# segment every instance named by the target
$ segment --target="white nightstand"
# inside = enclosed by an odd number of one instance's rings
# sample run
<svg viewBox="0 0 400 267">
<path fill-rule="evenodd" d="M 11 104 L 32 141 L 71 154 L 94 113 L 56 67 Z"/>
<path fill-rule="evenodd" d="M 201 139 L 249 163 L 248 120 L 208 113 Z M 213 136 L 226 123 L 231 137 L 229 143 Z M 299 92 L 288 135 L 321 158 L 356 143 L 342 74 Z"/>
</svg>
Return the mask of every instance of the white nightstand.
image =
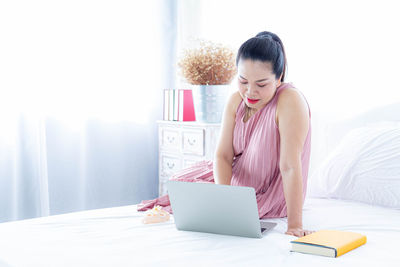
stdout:
<svg viewBox="0 0 400 267">
<path fill-rule="evenodd" d="M 157 121 L 158 126 L 159 146 L 159 194 L 163 195 L 167 193 L 165 183 L 171 176 L 171 175 L 177 171 L 187 167 L 197 161 L 213 159 L 218 139 L 220 128 L 220 124 L 214 123 L 184 122 L 170 121 Z"/>
</svg>

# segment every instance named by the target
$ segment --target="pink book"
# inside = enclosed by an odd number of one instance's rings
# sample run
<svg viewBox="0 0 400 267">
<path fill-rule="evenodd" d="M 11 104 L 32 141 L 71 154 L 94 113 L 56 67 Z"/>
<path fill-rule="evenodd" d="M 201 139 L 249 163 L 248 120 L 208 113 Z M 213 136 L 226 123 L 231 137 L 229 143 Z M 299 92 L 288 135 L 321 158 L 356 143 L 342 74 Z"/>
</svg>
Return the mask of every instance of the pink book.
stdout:
<svg viewBox="0 0 400 267">
<path fill-rule="evenodd" d="M 192 90 L 184 89 L 179 89 L 179 108 L 178 115 L 179 121 L 196 121 L 195 116 L 194 105 L 193 101 Z"/>
</svg>

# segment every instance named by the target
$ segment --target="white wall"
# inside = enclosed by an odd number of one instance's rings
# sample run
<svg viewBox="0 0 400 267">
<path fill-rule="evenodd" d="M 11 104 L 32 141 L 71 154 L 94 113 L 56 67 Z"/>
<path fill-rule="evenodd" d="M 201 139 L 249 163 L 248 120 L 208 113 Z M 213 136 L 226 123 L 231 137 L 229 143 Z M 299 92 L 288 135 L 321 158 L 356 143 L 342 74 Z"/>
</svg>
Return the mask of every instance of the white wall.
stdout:
<svg viewBox="0 0 400 267">
<path fill-rule="evenodd" d="M 313 0 L 293 1 L 282 0 L 276 1 L 265 1 L 248 0 L 244 1 L 212 0 L 201 0 L 199 9 L 193 10 L 191 15 L 197 18 L 198 25 L 193 27 L 199 31 L 186 32 L 187 36 L 200 37 L 229 44 L 236 50 L 245 41 L 259 32 L 266 30 L 278 34 L 285 45 L 288 61 L 288 72 L 287 81 L 291 82 L 305 94 L 311 106 L 313 115 L 314 160 L 324 155 L 323 146 L 318 143 L 325 123 L 354 116 L 373 107 L 400 101 L 400 87 L 395 80 L 399 71 L 398 62 L 400 62 L 400 38 L 398 34 L 398 27 L 400 20 L 396 1 L 350 1 L 346 0 L 324 1 Z"/>
</svg>

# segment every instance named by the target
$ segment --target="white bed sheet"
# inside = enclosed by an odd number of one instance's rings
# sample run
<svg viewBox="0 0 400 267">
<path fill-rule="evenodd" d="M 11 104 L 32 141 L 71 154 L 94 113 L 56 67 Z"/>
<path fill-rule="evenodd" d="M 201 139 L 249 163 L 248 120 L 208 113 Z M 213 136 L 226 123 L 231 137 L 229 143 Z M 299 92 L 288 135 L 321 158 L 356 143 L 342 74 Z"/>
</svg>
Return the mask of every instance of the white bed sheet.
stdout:
<svg viewBox="0 0 400 267">
<path fill-rule="evenodd" d="M 189 266 L 344 266 L 400 266 L 399 246 L 400 234 L 400 210 L 374 206 L 355 202 L 330 199 L 307 198 L 304 206 L 303 219 L 304 228 L 309 230 L 332 229 L 352 231 L 367 235 L 366 244 L 338 258 L 333 258 L 290 252 L 290 241 L 297 237 L 285 235 L 286 225 L 286 218 L 265 220 L 279 223 L 275 229 L 265 234 L 262 239 L 256 239 L 176 230 L 173 220 L 162 224 L 145 225 L 140 222 L 144 213 L 136 212 L 136 205 L 79 212 L 0 224 L 0 266 Z"/>
</svg>

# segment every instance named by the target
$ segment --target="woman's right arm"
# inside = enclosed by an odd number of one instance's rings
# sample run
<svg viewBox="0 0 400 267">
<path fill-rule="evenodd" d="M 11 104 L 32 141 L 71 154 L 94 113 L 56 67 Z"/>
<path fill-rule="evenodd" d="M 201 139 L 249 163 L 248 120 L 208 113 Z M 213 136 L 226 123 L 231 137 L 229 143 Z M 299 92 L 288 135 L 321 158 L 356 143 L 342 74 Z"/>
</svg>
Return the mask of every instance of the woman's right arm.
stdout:
<svg viewBox="0 0 400 267">
<path fill-rule="evenodd" d="M 224 111 L 222 120 L 222 124 L 220 134 L 214 158 L 213 172 L 214 176 L 214 180 L 216 184 L 221 184 L 230 185 L 232 176 L 232 165 L 234 156 L 233 143 L 233 133 L 235 125 L 236 112 L 239 105 L 242 99 L 239 93 L 235 92 L 231 96 L 226 104 Z"/>
</svg>

